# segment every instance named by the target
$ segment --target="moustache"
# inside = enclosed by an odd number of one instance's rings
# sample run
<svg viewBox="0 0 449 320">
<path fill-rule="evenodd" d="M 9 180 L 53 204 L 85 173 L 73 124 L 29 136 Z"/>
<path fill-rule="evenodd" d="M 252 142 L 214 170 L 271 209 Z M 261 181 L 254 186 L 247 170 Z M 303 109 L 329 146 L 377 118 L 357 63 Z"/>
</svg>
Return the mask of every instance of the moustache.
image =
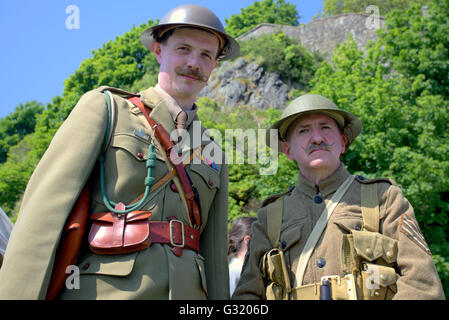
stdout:
<svg viewBox="0 0 449 320">
<path fill-rule="evenodd" d="M 203 82 L 207 82 L 208 80 L 208 78 L 203 75 L 200 71 L 187 68 L 186 68 L 179 67 L 175 68 L 176 75 L 177 74 L 181 76 L 186 76 L 191 77 L 199 81 Z"/>
<path fill-rule="evenodd" d="M 335 144 L 328 144 L 324 142 L 323 142 L 319 144 L 312 144 L 305 150 L 309 155 L 312 151 L 317 150 L 321 150 L 330 151 L 332 147 Z"/>
</svg>

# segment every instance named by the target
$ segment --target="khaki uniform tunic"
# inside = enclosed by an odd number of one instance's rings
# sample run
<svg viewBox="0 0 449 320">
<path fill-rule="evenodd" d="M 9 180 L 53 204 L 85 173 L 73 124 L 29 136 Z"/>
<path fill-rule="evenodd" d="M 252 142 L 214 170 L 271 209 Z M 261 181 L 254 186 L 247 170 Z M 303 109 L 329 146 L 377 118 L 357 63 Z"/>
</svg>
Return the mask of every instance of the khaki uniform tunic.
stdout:
<svg viewBox="0 0 449 320">
<path fill-rule="evenodd" d="M 55 135 L 48 149 L 40 161 L 27 186 L 18 219 L 11 237 L 0 274 L 0 299 L 45 299 L 61 231 L 74 203 L 86 182 L 91 181 L 91 213 L 106 212 L 102 198 L 97 160 L 100 153 L 106 130 L 108 115 L 105 95 L 99 89 L 88 92 L 83 96 Z M 186 248 L 180 257 L 175 256 L 168 245 L 154 243 L 147 250 L 123 255 L 98 255 L 85 250 L 78 261 L 80 276 L 80 289 L 64 289 L 60 298 L 70 299 L 229 299 L 229 289 L 227 254 L 227 216 L 228 172 L 221 149 L 205 132 L 203 126 L 195 132 L 192 124 L 188 129 L 190 137 L 199 136 L 189 148 L 194 149 L 202 143 L 215 150 L 216 163 L 220 162 L 217 169 L 199 158 L 185 168 L 200 195 L 201 219 L 200 254 Z M 110 200 L 128 204 L 137 198 L 145 189 L 144 180 L 147 174 L 145 164 L 151 139 L 149 131 L 142 121 L 146 121 L 138 108 L 118 95 L 114 95 L 116 114 L 112 137 L 105 156 L 105 181 L 106 193 Z M 172 216 L 191 226 L 190 220 L 179 194 L 171 189 L 169 181 L 152 193 L 140 209 L 152 211 L 151 221 L 163 221 Z M 165 102 L 153 87 L 141 92 L 141 100 L 152 108 L 151 117 L 155 122 L 162 125 L 169 134 L 176 128 Z M 153 176 L 157 181 L 169 172 L 159 149 L 156 150 L 157 161 Z M 196 114 L 193 120 L 198 120 Z"/>
<path fill-rule="evenodd" d="M 406 214 L 416 222 L 413 209 L 398 187 L 382 178 L 382 182 L 378 182 L 378 193 L 380 216 L 380 233 L 392 238 L 398 240 L 397 271 L 400 277 L 397 281 L 397 292 L 393 299 L 444 299 L 444 295 L 441 282 L 430 254 L 400 230 L 401 215 Z M 285 196 L 280 238 L 290 276 L 292 288 L 299 257 L 312 230 L 328 202 L 338 188 L 350 174 L 342 164 L 337 171 L 329 177 L 315 185 L 307 180 L 300 174 L 297 186 L 290 193 Z M 361 186 L 362 180 L 356 178 L 335 209 L 313 251 L 306 268 L 302 285 L 320 282 L 322 276 L 338 275 L 341 277 L 345 276 L 341 264 L 341 258 L 342 236 L 353 230 L 361 230 L 363 223 L 361 209 Z M 239 283 L 233 295 L 233 299 L 266 299 L 265 292 L 266 283 L 260 272 L 261 259 L 265 253 L 272 248 L 267 233 L 267 207 L 262 207 L 258 214 L 258 221 L 253 224 L 253 232 Z"/>
</svg>

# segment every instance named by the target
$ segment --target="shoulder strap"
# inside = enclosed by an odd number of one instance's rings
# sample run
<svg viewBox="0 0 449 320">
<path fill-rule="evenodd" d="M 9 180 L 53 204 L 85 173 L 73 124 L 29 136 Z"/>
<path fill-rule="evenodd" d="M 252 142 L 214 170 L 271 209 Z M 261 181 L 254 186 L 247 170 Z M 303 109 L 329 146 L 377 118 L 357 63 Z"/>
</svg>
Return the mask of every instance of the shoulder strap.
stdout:
<svg viewBox="0 0 449 320">
<path fill-rule="evenodd" d="M 379 208 L 379 204 L 377 190 L 377 183 L 371 183 L 367 184 L 363 183 L 361 185 L 361 207 L 363 222 L 363 230 L 368 231 L 375 232 L 379 232 L 379 221 L 380 217 Z"/>
<path fill-rule="evenodd" d="M 284 197 L 280 197 L 275 201 L 271 203 L 267 206 L 267 231 L 269 239 L 273 248 L 280 248 L 280 243 L 279 241 L 282 222 L 283 210 L 283 203 Z"/>
</svg>

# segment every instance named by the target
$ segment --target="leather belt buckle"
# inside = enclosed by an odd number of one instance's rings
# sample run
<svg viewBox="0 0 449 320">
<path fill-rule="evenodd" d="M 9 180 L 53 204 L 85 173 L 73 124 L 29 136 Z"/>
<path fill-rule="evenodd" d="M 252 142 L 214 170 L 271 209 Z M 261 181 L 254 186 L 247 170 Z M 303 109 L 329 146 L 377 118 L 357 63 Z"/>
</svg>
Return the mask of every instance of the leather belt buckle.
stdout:
<svg viewBox="0 0 449 320">
<path fill-rule="evenodd" d="M 183 248 L 185 245 L 184 225 L 185 224 L 181 221 L 176 219 L 172 219 L 169 223 L 169 234 L 170 242 L 171 246 L 176 247 Z M 174 223 L 178 223 L 181 225 L 181 229 L 182 243 L 175 243 L 174 239 L 173 238 L 173 227 Z"/>
</svg>

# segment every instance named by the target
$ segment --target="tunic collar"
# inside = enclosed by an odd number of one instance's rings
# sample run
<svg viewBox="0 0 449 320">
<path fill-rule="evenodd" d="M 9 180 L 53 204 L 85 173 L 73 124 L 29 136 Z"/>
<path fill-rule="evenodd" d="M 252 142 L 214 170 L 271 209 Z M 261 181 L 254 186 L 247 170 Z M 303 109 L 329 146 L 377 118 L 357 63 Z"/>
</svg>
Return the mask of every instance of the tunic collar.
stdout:
<svg viewBox="0 0 449 320">
<path fill-rule="evenodd" d="M 154 120 L 158 124 L 162 125 L 169 135 L 171 135 L 172 131 L 176 130 L 173 115 L 169 112 L 169 108 L 166 101 L 155 87 L 151 87 L 139 93 L 141 101 L 151 108 L 150 118 Z M 195 149 L 205 142 L 203 140 L 205 128 L 201 126 L 196 112 L 197 108 L 195 104 L 194 110 L 189 118 L 190 122 L 197 121 L 200 128 L 199 132 L 195 132 L 194 125 L 187 126 L 187 130 L 191 139 L 187 139 L 181 147 L 182 152 L 189 149 Z M 166 92 L 165 94 L 171 98 Z M 206 143 L 210 142 L 210 138 Z"/>
<path fill-rule="evenodd" d="M 299 172 L 298 177 L 297 190 L 305 194 L 311 198 L 318 194 L 325 198 L 334 193 L 350 174 L 342 163 L 337 170 L 332 174 L 328 177 L 320 181 L 318 185 L 316 185 L 308 180 Z"/>
<path fill-rule="evenodd" d="M 174 98 L 170 95 L 158 84 L 154 87 L 155 90 L 162 99 L 163 100 L 165 105 L 173 120 L 174 121 L 176 121 L 178 115 L 181 111 L 185 111 L 188 117 L 186 121 L 186 127 L 187 129 L 194 119 L 198 109 L 195 103 L 193 106 L 191 110 L 183 110 Z"/>
</svg>

